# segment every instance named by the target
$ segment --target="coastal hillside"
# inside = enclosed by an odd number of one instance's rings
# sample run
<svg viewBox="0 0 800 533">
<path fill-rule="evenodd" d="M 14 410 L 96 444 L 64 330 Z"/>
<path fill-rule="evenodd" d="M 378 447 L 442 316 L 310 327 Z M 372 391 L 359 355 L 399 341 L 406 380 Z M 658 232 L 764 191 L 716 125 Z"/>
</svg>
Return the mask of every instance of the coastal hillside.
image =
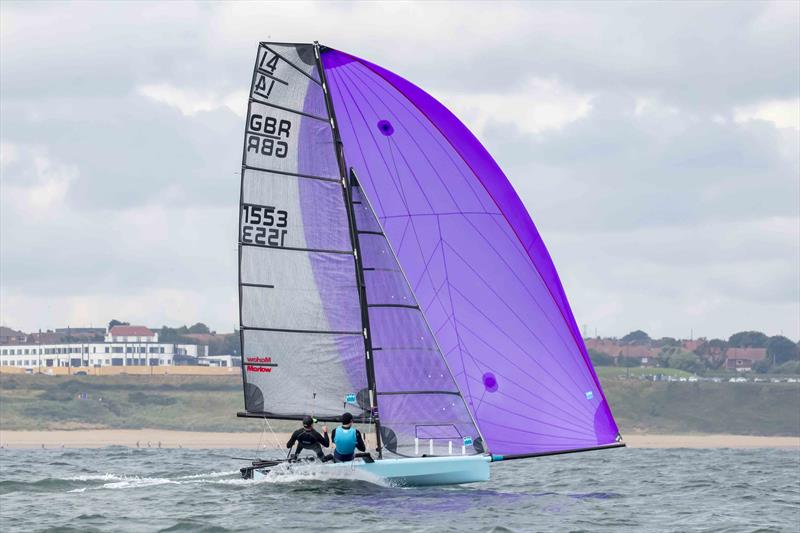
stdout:
<svg viewBox="0 0 800 533">
<path fill-rule="evenodd" d="M 235 414 L 242 408 L 241 383 L 239 376 L 156 376 L 53 376 L 24 375 L 0 375 L 0 430 L 84 429 L 95 428 L 131 429 L 148 428 L 195 431 L 261 431 L 263 424 L 255 420 L 238 419 Z M 607 377 L 602 384 L 623 434 L 638 432 L 670 434 L 705 433 L 776 436 L 800 436 L 800 385 L 795 383 L 661 382 Z M 295 425 L 290 422 L 271 422 L 275 430 L 286 430 Z"/>
</svg>

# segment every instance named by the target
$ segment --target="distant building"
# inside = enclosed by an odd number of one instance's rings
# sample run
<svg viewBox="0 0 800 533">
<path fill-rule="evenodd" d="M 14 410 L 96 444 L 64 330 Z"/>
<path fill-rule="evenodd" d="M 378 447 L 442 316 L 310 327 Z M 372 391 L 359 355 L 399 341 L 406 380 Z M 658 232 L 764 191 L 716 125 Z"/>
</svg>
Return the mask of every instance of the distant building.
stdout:
<svg viewBox="0 0 800 533">
<path fill-rule="evenodd" d="M 725 368 L 732 371 L 745 372 L 751 371 L 753 364 L 766 358 L 767 354 L 765 348 L 728 348 L 725 354 L 726 358 L 725 363 Z"/>
<path fill-rule="evenodd" d="M 118 325 L 111 328 L 105 337 L 105 342 L 158 342 L 158 334 L 144 326 L 126 326 Z"/>
<path fill-rule="evenodd" d="M 64 328 L 55 328 L 55 333 L 61 333 L 67 335 L 98 335 L 103 336 L 106 332 L 106 328 L 82 327 L 75 328 L 69 327 Z"/>
<path fill-rule="evenodd" d="M 0 326 L 0 344 L 10 344 L 24 342 L 26 336 L 23 332 L 14 330 L 10 328 L 4 326 Z"/>
<path fill-rule="evenodd" d="M 20 367 L 35 370 L 58 367 L 146 366 L 172 365 L 179 362 L 195 364 L 198 357 L 207 355 L 208 347 L 204 345 L 163 343 L 158 343 L 158 334 L 143 326 L 115 326 L 105 336 L 105 342 L 42 342 L 50 336 L 61 339 L 63 334 L 53 332 L 30 335 L 26 344 L 11 342 L 0 343 L 0 366 Z"/>
<path fill-rule="evenodd" d="M 657 357 L 660 350 L 646 345 L 630 344 L 624 344 L 615 339 L 604 339 L 590 338 L 585 340 L 587 348 L 600 352 L 615 358 L 616 361 L 619 357 L 631 358 L 639 360 L 641 366 L 656 366 L 658 361 Z"/>
<path fill-rule="evenodd" d="M 216 367 L 241 367 L 241 357 L 234 355 L 210 355 L 208 356 L 203 356 L 198 358 L 198 364 L 200 365 Z"/>
</svg>

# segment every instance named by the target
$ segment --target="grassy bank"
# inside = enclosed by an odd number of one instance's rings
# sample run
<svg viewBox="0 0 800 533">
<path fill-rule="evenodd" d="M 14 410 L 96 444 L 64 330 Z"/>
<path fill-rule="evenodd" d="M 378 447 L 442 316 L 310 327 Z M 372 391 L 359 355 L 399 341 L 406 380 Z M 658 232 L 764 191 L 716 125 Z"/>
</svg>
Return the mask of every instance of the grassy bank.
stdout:
<svg viewBox="0 0 800 533">
<path fill-rule="evenodd" d="M 122 429 L 153 428 L 192 431 L 261 431 L 258 421 L 237 419 L 234 414 L 242 408 L 241 380 L 235 376 L 81 376 L 1 375 L 0 380 L 0 428 L 8 430 L 115 428 Z M 800 385 L 784 383 L 710 383 L 654 382 L 621 379 L 611 376 L 601 376 L 607 396 L 623 433 L 639 432 L 658 433 L 727 433 L 745 435 L 800 436 Z M 294 423 L 272 423 L 277 430 L 286 430 Z"/>
</svg>

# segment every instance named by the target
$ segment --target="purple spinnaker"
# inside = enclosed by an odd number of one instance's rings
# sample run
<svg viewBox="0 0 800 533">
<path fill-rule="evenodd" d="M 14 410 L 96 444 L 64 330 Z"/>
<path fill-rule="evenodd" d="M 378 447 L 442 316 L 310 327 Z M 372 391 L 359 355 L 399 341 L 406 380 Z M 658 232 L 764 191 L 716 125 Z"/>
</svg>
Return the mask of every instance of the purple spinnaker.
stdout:
<svg viewBox="0 0 800 533">
<path fill-rule="evenodd" d="M 404 272 L 491 453 L 506 455 L 561 451 L 614 443 L 619 432 L 587 353 L 554 266 L 534 224 L 510 183 L 484 147 L 450 111 L 418 87 L 377 65 L 329 48 L 321 54 L 348 166 L 354 168 Z"/>
</svg>

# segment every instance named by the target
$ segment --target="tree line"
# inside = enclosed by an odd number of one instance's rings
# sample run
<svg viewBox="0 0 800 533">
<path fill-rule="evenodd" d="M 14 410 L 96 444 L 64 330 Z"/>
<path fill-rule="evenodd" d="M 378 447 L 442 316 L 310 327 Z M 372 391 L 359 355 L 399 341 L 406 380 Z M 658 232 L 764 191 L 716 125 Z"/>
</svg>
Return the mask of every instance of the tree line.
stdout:
<svg viewBox="0 0 800 533">
<path fill-rule="evenodd" d="M 790 374 L 800 374 L 800 343 L 796 343 L 783 335 L 769 336 L 759 331 L 743 331 L 735 333 L 726 340 L 717 338 L 702 341 L 693 351 L 686 350 L 680 340 L 668 336 L 653 340 L 645 331 L 637 330 L 627 334 L 618 341 L 620 345 L 636 345 L 659 349 L 656 356 L 661 367 L 678 369 L 696 373 L 718 370 L 722 368 L 725 362 L 729 348 L 762 348 L 766 350 L 766 358 L 753 364 L 753 371 L 760 373 L 772 372 Z M 641 363 L 641 357 L 614 356 L 589 348 L 589 355 L 594 365 L 601 366 L 639 367 Z"/>
</svg>

